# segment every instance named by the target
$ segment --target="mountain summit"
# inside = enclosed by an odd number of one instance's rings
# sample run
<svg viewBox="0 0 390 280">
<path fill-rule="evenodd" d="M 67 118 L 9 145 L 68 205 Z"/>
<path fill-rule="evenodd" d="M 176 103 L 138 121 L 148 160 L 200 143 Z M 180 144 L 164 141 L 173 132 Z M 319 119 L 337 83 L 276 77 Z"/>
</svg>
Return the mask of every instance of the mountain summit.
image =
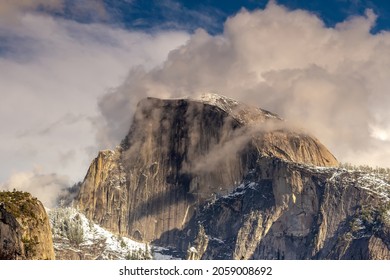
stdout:
<svg viewBox="0 0 390 280">
<path fill-rule="evenodd" d="M 342 258 L 336 248 L 349 245 L 345 242 L 341 245 L 334 240 L 341 231 L 347 231 L 342 226 L 358 212 L 360 203 L 380 204 L 382 200 L 366 197 L 362 188 L 352 189 L 336 184 L 336 180 L 351 176 L 347 186 L 355 184 L 358 176 L 344 175 L 333 176 L 337 170 L 338 162 L 328 149 L 315 138 L 299 130 L 293 129 L 275 114 L 214 94 L 207 94 L 198 99 L 168 99 L 147 98 L 139 101 L 129 133 L 115 151 L 101 151 L 90 167 L 76 199 L 76 205 L 87 217 L 115 233 L 141 241 L 174 247 L 184 253 L 190 245 L 197 253 L 190 258 L 233 259 L 268 258 Z M 385 246 L 382 240 L 376 239 L 359 246 Z M 349 247 L 343 251 L 344 256 Z"/>
</svg>

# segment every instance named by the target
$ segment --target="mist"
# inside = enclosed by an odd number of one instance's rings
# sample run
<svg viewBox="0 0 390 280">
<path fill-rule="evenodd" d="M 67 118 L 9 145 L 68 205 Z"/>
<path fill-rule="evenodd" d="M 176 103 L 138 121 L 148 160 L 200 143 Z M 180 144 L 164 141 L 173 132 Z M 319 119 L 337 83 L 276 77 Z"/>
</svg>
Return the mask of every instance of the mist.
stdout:
<svg viewBox="0 0 390 280">
<path fill-rule="evenodd" d="M 3 186 L 0 185 L 0 190 L 12 191 L 15 189 L 19 191 L 29 192 L 34 196 L 38 198 L 43 203 L 45 207 L 51 208 L 56 206 L 57 202 L 57 198 L 62 194 L 66 194 L 66 190 L 70 187 L 70 182 L 69 177 L 53 173 L 51 174 L 43 173 L 40 168 L 36 168 L 32 171 L 26 172 L 21 172 L 12 174 L 9 179 L 5 182 Z"/>
</svg>

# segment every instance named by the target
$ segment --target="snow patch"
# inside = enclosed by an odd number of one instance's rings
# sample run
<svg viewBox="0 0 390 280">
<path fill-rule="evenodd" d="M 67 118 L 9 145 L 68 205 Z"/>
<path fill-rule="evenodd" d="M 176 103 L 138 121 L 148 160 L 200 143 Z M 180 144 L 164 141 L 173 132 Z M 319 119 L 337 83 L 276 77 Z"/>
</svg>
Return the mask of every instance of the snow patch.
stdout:
<svg viewBox="0 0 390 280">
<path fill-rule="evenodd" d="M 165 248 L 153 246 L 147 243 L 138 242 L 126 237 L 122 237 L 118 235 L 114 234 L 88 219 L 85 215 L 79 212 L 74 208 L 68 207 L 70 208 L 57 208 L 49 210 L 48 212 L 52 228 L 54 244 L 55 248 L 61 250 L 65 249 L 77 251 L 87 250 L 93 247 L 100 247 L 99 259 L 128 259 L 137 254 L 148 259 L 152 258 L 157 260 L 162 259 L 175 259 L 174 257 L 168 254 L 163 254 L 166 252 Z M 65 231 L 70 223 L 77 223 L 79 224 L 82 230 L 82 242 L 76 246 L 72 246 Z"/>
</svg>

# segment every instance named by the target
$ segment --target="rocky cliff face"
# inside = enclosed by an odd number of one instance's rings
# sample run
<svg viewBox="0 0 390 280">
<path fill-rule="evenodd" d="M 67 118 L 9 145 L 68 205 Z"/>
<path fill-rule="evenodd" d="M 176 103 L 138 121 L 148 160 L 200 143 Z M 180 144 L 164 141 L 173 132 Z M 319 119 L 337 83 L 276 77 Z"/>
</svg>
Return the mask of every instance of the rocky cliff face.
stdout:
<svg viewBox="0 0 390 280">
<path fill-rule="evenodd" d="M 22 241 L 21 227 L 13 215 L 6 211 L 2 203 L 0 206 L 0 242 L 1 246 L 0 255 L 0 259 L 5 260 L 11 260 L 22 259 L 22 255 L 24 254 L 24 247 Z"/>
<path fill-rule="evenodd" d="M 12 192 L 0 192 L 0 259 L 43 260 L 47 260 L 54 259 L 54 252 L 51 232 L 48 217 L 42 204 L 37 199 L 26 193 L 16 191 Z"/>
<path fill-rule="evenodd" d="M 359 174 L 345 174 L 337 168 L 338 161 L 317 139 L 298 130 L 289 128 L 284 121 L 274 114 L 216 95 L 208 95 L 199 100 L 180 99 L 176 100 L 144 99 L 139 103 L 129 134 L 115 151 L 104 151 L 92 162 L 76 200 L 76 205 L 89 218 L 116 233 L 140 240 L 178 248 L 185 253 L 190 245 L 190 258 L 226 258 L 230 259 L 273 258 L 301 259 L 306 258 L 351 258 L 357 249 L 364 258 L 386 258 L 388 242 L 386 238 L 386 212 L 383 198 L 374 195 L 360 185 Z M 368 212 L 372 223 L 359 220 L 362 212 Z M 352 223 L 360 224 L 352 230 Z"/>
<path fill-rule="evenodd" d="M 90 166 L 77 200 L 77 206 L 90 218 L 112 231 L 145 241 L 160 239 L 163 232 L 183 229 L 202 204 L 213 196 L 233 190 L 256 164 L 256 159 L 262 156 L 276 156 L 286 160 L 324 166 L 337 165 L 337 161 L 325 147 L 315 139 L 302 133 L 279 130 L 285 125 L 281 119 L 269 112 L 247 106 L 226 98 L 213 95 L 201 100 L 164 100 L 148 98 L 139 103 L 130 132 L 117 151 L 102 151 Z M 165 236 L 161 243 L 173 243 L 176 237 L 173 233 Z"/>
<path fill-rule="evenodd" d="M 240 187 L 230 194 L 219 198 L 205 206 L 182 233 L 182 240 L 191 239 L 190 244 L 201 253 L 199 258 L 208 259 L 389 259 L 390 237 L 389 233 L 390 227 L 389 211 L 390 185 L 386 182 L 367 174 L 334 168 L 321 168 L 284 162 L 278 159 L 258 160 L 258 166 L 250 172 Z M 209 242 L 207 248 L 197 248 L 196 244 L 200 233 L 208 237 Z"/>
</svg>

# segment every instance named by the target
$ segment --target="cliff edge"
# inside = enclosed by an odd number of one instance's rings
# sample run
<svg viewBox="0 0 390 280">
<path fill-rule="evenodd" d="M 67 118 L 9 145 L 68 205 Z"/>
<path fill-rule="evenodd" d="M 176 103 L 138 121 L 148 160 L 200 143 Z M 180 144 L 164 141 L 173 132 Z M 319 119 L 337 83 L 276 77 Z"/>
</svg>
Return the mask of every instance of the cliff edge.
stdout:
<svg viewBox="0 0 390 280">
<path fill-rule="evenodd" d="M 0 259 L 19 260 L 50 260 L 55 259 L 51 231 L 48 217 L 42 203 L 28 193 L 17 191 L 11 192 L 0 192 Z"/>
</svg>

